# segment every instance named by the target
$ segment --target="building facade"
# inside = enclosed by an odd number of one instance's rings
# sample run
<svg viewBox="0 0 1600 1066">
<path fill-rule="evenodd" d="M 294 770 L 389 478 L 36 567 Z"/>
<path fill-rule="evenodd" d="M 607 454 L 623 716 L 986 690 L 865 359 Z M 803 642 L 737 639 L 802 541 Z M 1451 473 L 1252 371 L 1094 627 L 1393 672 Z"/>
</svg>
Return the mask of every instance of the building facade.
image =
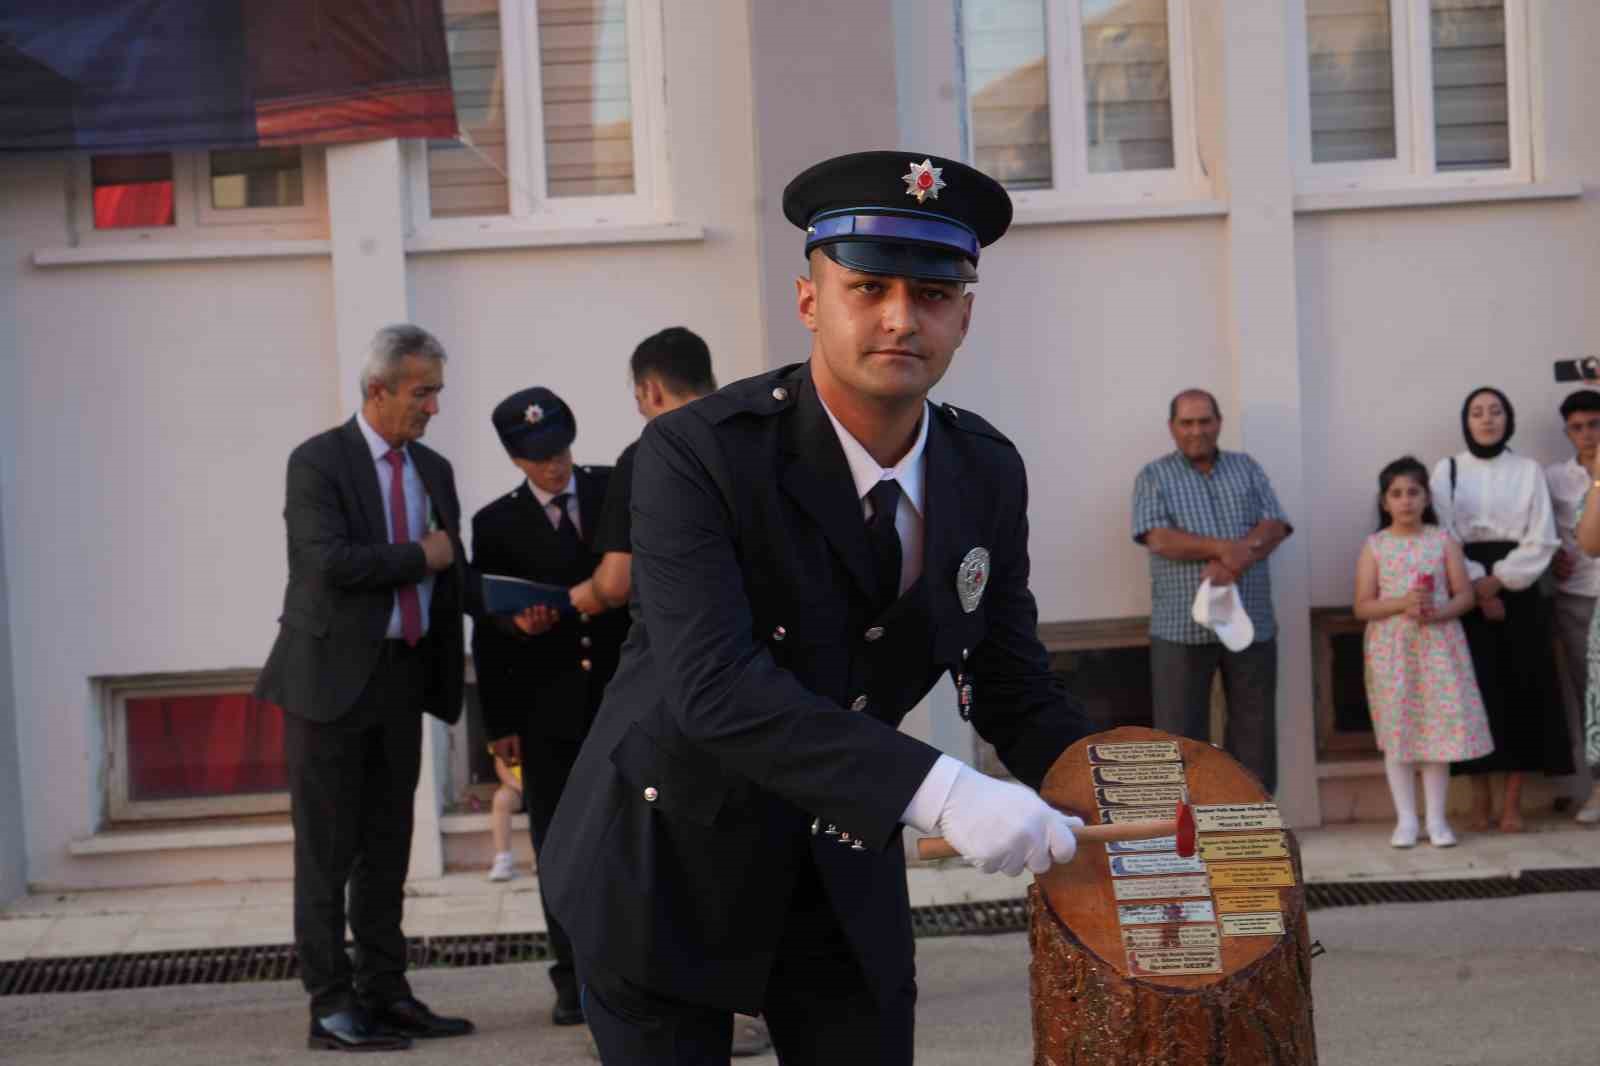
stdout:
<svg viewBox="0 0 1600 1066">
<path fill-rule="evenodd" d="M 1546 462 L 1564 455 L 1551 360 L 1600 353 L 1600 213 L 1585 187 L 1600 180 L 1600 138 L 1583 102 L 1600 95 L 1600 10 L 1581 0 L 719 0 L 445 0 L 462 140 L 115 160 L 22 156 L 0 167 L 0 811 L 0 891 L 286 877 L 291 859 L 285 797 L 274 776 L 272 716 L 242 697 L 271 644 L 286 572 L 281 515 L 284 461 L 295 443 L 353 414 L 364 344 L 377 324 L 410 319 L 437 333 L 451 354 L 442 408 L 427 441 L 451 459 L 469 512 L 517 484 L 487 417 L 499 398 L 535 382 L 557 389 L 579 414 L 578 461 L 607 463 L 640 431 L 626 379 L 626 356 L 644 335 L 680 323 L 706 336 L 724 382 L 804 358 L 808 339 L 792 310 L 801 241 L 778 211 L 783 185 L 806 164 L 841 151 L 898 146 L 972 160 L 1006 179 L 1019 209 L 1012 233 L 984 257 L 972 333 L 937 395 L 982 413 L 1013 437 L 1030 466 L 1033 583 L 1053 649 L 1134 647 L 1149 604 L 1145 556 L 1128 537 L 1130 488 L 1139 466 L 1167 450 L 1166 401 L 1182 387 L 1210 388 L 1225 411 L 1223 444 L 1260 458 L 1299 531 L 1271 560 L 1280 628 L 1280 804 L 1299 826 L 1383 813 L 1381 768 L 1328 709 L 1335 645 L 1382 464 L 1409 451 L 1429 461 L 1461 448 L 1457 410 L 1469 387 L 1495 383 L 1519 406 L 1518 450 Z M 423 877 L 482 854 L 485 817 L 469 810 L 476 742 L 468 726 L 429 725 L 412 873 Z M 941 688 L 907 725 L 965 758 L 982 758 Z"/>
</svg>

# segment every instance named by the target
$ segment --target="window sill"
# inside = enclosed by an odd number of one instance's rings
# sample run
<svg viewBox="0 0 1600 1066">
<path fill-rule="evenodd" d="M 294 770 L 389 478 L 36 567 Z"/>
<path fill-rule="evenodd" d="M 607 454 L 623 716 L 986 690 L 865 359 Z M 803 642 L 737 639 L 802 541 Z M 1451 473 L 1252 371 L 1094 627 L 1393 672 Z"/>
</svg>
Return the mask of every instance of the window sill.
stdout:
<svg viewBox="0 0 1600 1066">
<path fill-rule="evenodd" d="M 1295 213 L 1303 213 L 1407 207 L 1440 206 L 1471 203 L 1578 198 L 1583 196 L 1583 183 L 1577 180 L 1552 180 L 1543 182 L 1435 187 L 1351 189 L 1297 193 L 1294 198 Z"/>
<path fill-rule="evenodd" d="M 476 228 L 442 227 L 434 232 L 416 233 L 405 240 L 405 251 L 409 254 L 430 254 L 469 251 L 624 244 L 654 244 L 704 241 L 706 232 L 702 225 L 679 222 L 603 225 L 560 228 L 542 228 L 502 223 L 498 220 Z"/>
<path fill-rule="evenodd" d="M 162 262 L 307 257 L 324 257 L 331 254 L 331 242 L 325 239 L 284 239 L 234 240 L 157 241 L 121 244 L 87 244 L 76 246 L 38 248 L 33 252 L 34 266 L 47 267 L 146 262 Z"/>
<path fill-rule="evenodd" d="M 89 856 L 262 845 L 293 844 L 293 828 L 286 814 L 280 818 L 240 824 L 201 825 L 145 829 L 125 827 L 104 830 L 91 836 L 70 841 L 67 849 L 72 856 Z"/>
<path fill-rule="evenodd" d="M 1213 217 L 1225 216 L 1229 212 L 1226 201 L 1211 199 L 1193 200 L 1068 204 L 1022 208 L 1018 210 L 1012 224 L 1018 226 Z"/>
</svg>

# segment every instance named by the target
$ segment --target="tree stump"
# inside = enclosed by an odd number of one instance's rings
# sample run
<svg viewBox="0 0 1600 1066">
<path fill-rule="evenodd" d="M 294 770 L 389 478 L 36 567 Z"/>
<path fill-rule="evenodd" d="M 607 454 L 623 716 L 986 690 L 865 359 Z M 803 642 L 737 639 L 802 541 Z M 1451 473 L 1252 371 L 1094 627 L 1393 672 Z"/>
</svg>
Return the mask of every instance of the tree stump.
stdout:
<svg viewBox="0 0 1600 1066">
<path fill-rule="evenodd" d="M 1142 926 L 1176 946 L 1179 929 L 1220 945 L 1220 973 L 1132 977 L 1106 845 L 1085 845 L 1078 859 L 1039 877 L 1030 890 L 1031 993 L 1036 1066 L 1314 1066 L 1316 1057 L 1311 995 L 1310 948 L 1298 847 L 1290 830 L 1282 830 L 1294 884 L 1263 891 L 1277 893 L 1284 933 L 1222 936 L 1190 924 Z M 1191 805 L 1271 803 L 1258 781 L 1224 752 L 1207 744 L 1133 726 L 1087 737 L 1061 755 L 1046 778 L 1041 793 L 1056 806 L 1080 813 L 1091 824 L 1100 819 L 1087 748 L 1092 745 L 1171 740 L 1179 744 Z M 1211 903 L 1215 909 L 1217 874 L 1228 863 L 1207 861 Z M 1201 841 L 1226 839 L 1229 834 L 1206 834 L 1202 826 Z"/>
</svg>

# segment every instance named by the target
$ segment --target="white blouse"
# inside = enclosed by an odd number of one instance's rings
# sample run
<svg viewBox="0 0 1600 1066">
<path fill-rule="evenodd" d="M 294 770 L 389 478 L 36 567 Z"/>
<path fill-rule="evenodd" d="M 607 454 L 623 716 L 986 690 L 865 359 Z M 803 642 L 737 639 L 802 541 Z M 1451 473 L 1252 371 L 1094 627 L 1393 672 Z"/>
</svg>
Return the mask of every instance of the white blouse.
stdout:
<svg viewBox="0 0 1600 1066">
<path fill-rule="evenodd" d="M 1517 542 L 1517 548 L 1493 566 L 1493 574 L 1511 591 L 1529 588 L 1547 569 L 1559 544 L 1549 493 L 1543 472 L 1535 461 L 1505 451 L 1493 459 L 1480 459 L 1465 451 L 1454 456 L 1457 480 L 1452 491 L 1450 458 L 1439 461 L 1432 473 L 1430 488 L 1434 507 L 1442 527 L 1463 544 L 1497 541 Z M 1469 559 L 1467 563 L 1470 578 L 1475 581 L 1488 575 L 1483 565 Z"/>
</svg>

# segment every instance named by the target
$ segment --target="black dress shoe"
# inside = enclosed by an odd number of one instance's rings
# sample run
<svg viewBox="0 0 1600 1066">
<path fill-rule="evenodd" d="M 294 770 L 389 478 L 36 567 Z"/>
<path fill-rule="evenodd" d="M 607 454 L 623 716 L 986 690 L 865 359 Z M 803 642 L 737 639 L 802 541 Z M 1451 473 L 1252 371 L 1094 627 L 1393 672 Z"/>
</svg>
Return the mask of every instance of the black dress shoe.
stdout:
<svg viewBox="0 0 1600 1066">
<path fill-rule="evenodd" d="M 339 1011 L 312 1021 L 308 1038 L 308 1048 L 315 1050 L 359 1051 L 392 1051 L 409 1049 L 412 1042 L 406 1036 L 378 1027 L 367 1013 L 358 1008 Z"/>
<path fill-rule="evenodd" d="M 375 1023 L 385 1029 L 409 1038 L 424 1039 L 462 1036 L 474 1032 L 475 1027 L 472 1022 L 464 1018 L 437 1015 L 419 1000 L 413 997 L 405 997 L 381 1006 L 370 1007 L 369 1011 Z"/>
<path fill-rule="evenodd" d="M 584 1024 L 586 1020 L 581 1004 L 581 1000 L 576 991 L 568 992 L 558 991 L 557 1001 L 552 1013 L 553 1024 L 557 1026 L 571 1026 Z"/>
</svg>

